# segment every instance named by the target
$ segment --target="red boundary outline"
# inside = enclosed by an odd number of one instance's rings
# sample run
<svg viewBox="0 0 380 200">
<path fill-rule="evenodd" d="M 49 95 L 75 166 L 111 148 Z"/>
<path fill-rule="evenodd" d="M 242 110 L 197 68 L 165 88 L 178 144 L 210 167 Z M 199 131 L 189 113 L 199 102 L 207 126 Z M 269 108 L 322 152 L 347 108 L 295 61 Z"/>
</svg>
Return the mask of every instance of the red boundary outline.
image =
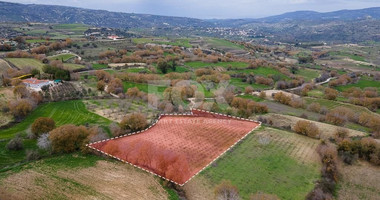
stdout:
<svg viewBox="0 0 380 200">
<path fill-rule="evenodd" d="M 210 113 L 239 120 L 242 120 L 254 122 L 258 123 L 259 125 L 254 128 L 237 141 L 218 156 L 203 168 L 200 170 L 190 178 L 184 183 L 180 184 L 172 180 L 168 179 L 153 172 L 145 169 L 137 165 L 135 165 L 127 161 L 114 156 L 91 146 L 93 144 L 104 142 L 111 140 L 129 136 L 132 135 L 141 133 L 146 131 L 153 127 L 161 118 L 161 116 L 187 116 L 194 115 L 192 111 L 189 113 L 185 113 L 179 114 L 175 113 L 169 114 L 161 114 L 157 120 L 151 125 L 147 128 L 143 130 L 126 134 L 119 136 L 103 140 L 87 144 L 85 145 L 88 147 L 101 153 L 125 163 L 129 164 L 142 170 L 152 174 L 159 177 L 176 184 L 180 186 L 183 186 L 193 178 L 201 172 L 222 156 L 229 150 L 242 140 L 246 138 L 253 131 L 261 126 L 261 122 L 249 119 L 234 116 L 218 113 L 213 112 L 199 109 L 192 109 L 194 110 L 206 113 Z"/>
</svg>

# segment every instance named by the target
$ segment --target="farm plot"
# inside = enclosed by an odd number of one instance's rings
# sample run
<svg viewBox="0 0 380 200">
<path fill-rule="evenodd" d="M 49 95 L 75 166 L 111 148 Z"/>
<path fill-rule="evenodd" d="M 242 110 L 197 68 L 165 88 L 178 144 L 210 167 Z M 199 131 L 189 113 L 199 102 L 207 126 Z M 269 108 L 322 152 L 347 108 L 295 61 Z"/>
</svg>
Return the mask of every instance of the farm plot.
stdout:
<svg viewBox="0 0 380 200">
<path fill-rule="evenodd" d="M 193 110 L 193 114 L 173 116 L 174 115 L 163 115 L 155 125 L 141 133 L 91 144 L 89 146 L 94 149 L 110 155 L 117 159 L 137 166 L 142 169 L 150 171 L 176 183 L 182 185 L 198 173 L 222 154 L 257 127 L 259 123 L 247 120 L 238 119 L 222 115 L 205 112 L 206 111 Z"/>
<path fill-rule="evenodd" d="M 44 64 L 38 60 L 31 58 L 7 58 L 5 59 L 14 65 L 18 68 L 22 69 L 26 67 L 29 67 L 39 69 L 41 71 Z"/>
<path fill-rule="evenodd" d="M 59 54 L 61 55 L 57 55 L 48 57 L 49 60 L 58 60 L 66 62 L 67 61 L 70 59 L 75 57 L 75 55 L 73 54 Z"/>
<path fill-rule="evenodd" d="M 314 188 L 315 181 L 319 179 L 319 170 L 320 168 L 319 157 L 316 151 L 319 141 L 289 132 L 271 128 L 264 127 L 256 130 L 243 141 L 202 172 L 201 174 L 190 181 L 185 187 L 185 193 L 194 194 L 194 197 L 189 196 L 189 200 L 196 199 L 210 199 L 207 193 L 212 193 L 212 189 L 223 180 L 228 180 L 239 189 L 241 199 L 249 199 L 251 195 L 259 192 L 276 195 L 280 199 L 288 199 L 297 200 L 304 199 L 308 192 Z M 193 181 L 200 184 L 206 183 L 206 187 L 190 188 L 187 186 L 193 186 Z M 205 188 L 209 188 L 208 191 L 201 193 Z"/>
<path fill-rule="evenodd" d="M 213 67 L 222 67 L 226 68 L 230 67 L 235 68 L 246 68 L 250 65 L 248 63 L 242 62 L 223 62 L 213 63 L 209 63 L 198 61 L 194 61 L 190 62 L 186 62 L 185 65 L 192 68 L 196 68 Z"/>
<path fill-rule="evenodd" d="M 1 74 L 5 73 L 8 69 L 12 68 L 5 60 L 1 59 L 0 59 L 0 72 Z"/>
<path fill-rule="evenodd" d="M 141 200 L 145 199 L 160 200 L 168 199 L 168 194 L 160 184 L 156 178 L 149 174 L 135 169 L 131 166 L 126 166 L 119 162 L 107 161 L 100 157 L 93 155 L 85 155 L 77 153 L 78 154 L 69 154 L 56 156 L 35 162 L 4 172 L 0 174 L 0 199 L 4 200 L 25 199 L 100 199 L 104 200 L 113 199 L 132 199 Z"/>
<path fill-rule="evenodd" d="M 86 123 L 92 124 L 105 125 L 112 123 L 107 119 L 93 113 L 87 110 L 83 102 L 79 100 L 75 100 L 73 101 L 66 101 L 47 103 L 41 105 L 29 115 L 23 121 L 12 127 L 4 130 L 0 130 L 0 139 L 7 139 L 12 137 L 17 133 L 26 131 L 33 122 L 39 117 L 49 117 L 55 120 L 57 127 L 65 124 L 69 124 L 82 125 Z"/>
</svg>

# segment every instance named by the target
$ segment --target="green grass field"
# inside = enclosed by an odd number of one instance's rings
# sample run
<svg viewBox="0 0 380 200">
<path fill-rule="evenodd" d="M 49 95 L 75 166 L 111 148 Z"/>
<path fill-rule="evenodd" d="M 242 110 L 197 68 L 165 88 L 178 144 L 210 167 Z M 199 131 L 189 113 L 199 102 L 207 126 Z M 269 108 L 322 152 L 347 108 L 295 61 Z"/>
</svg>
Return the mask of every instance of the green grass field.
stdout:
<svg viewBox="0 0 380 200">
<path fill-rule="evenodd" d="M 254 75 L 258 75 L 262 76 L 267 77 L 270 75 L 277 75 L 281 77 L 283 79 L 290 79 L 284 74 L 283 74 L 279 71 L 275 69 L 267 67 L 259 67 L 255 69 L 250 69 L 236 70 L 232 70 L 227 72 L 227 73 L 232 74 L 241 73 L 248 74 L 253 73 Z"/>
<path fill-rule="evenodd" d="M 85 67 L 86 66 L 77 64 L 69 63 L 64 63 L 64 67 L 68 69 L 69 70 L 73 70 L 85 68 Z"/>
<path fill-rule="evenodd" d="M 53 29 L 59 30 L 63 30 L 73 32 L 76 34 L 83 34 L 83 32 L 85 32 L 90 26 L 82 24 L 58 24 L 53 26 Z"/>
<path fill-rule="evenodd" d="M 14 164 L 23 161 L 25 158 L 27 150 L 37 149 L 36 140 L 28 139 L 24 139 L 23 143 L 24 145 L 24 150 L 16 151 L 8 151 L 5 147 L 9 140 L 19 133 L 24 137 L 27 133 L 29 128 L 36 118 L 41 117 L 48 117 L 52 118 L 56 122 L 56 126 L 60 126 L 66 124 L 84 125 L 88 123 L 89 124 L 95 124 L 101 126 L 109 125 L 111 121 L 105 118 L 93 113 L 88 111 L 85 106 L 83 102 L 79 100 L 74 101 L 67 101 L 57 102 L 42 104 L 29 115 L 21 122 L 15 125 L 8 129 L 0 130 L 0 169 Z M 40 151 L 42 155 L 47 153 L 43 151 Z"/>
<path fill-rule="evenodd" d="M 133 38 L 132 41 L 133 43 L 138 44 L 150 43 L 166 45 L 178 46 L 187 47 L 185 48 L 190 48 L 193 46 L 190 44 L 190 40 L 186 38 L 172 39 L 169 40 L 164 38 Z"/>
<path fill-rule="evenodd" d="M 362 89 L 366 88 L 367 87 L 373 87 L 377 88 L 380 93 L 380 81 L 377 81 L 371 80 L 368 78 L 363 78 L 359 80 L 358 83 L 350 84 L 342 86 L 339 86 L 335 88 L 339 91 L 344 91 L 350 88 L 354 87 L 358 87 Z"/>
<path fill-rule="evenodd" d="M 108 65 L 106 64 L 92 64 L 93 69 L 97 70 L 104 69 L 108 68 Z"/>
<path fill-rule="evenodd" d="M 227 68 L 230 66 L 233 68 L 245 68 L 249 66 L 249 64 L 248 63 L 240 62 L 225 62 L 211 63 L 207 63 L 200 61 L 193 61 L 191 62 L 186 62 L 185 65 L 192 68 L 196 68 L 213 67 L 222 67 Z"/>
<path fill-rule="evenodd" d="M 26 40 L 27 43 L 42 43 L 49 42 L 47 40 L 43 39 L 29 39 L 31 40 Z"/>
<path fill-rule="evenodd" d="M 217 185 L 223 180 L 228 180 L 239 189 L 239 192 L 242 199 L 249 199 L 250 195 L 259 192 L 277 195 L 280 199 L 299 200 L 304 199 L 308 192 L 312 190 L 314 186 L 314 182 L 319 178 L 319 164 L 315 162 L 306 162 L 316 154 L 310 154 L 306 156 L 304 150 L 305 146 L 310 146 L 317 147 L 318 141 L 289 132 L 268 128 L 260 128 L 252 133 L 232 150 L 227 153 L 200 174 L 210 181 L 212 185 Z M 269 144 L 264 144 L 259 142 L 260 135 L 265 135 L 270 138 Z M 294 154 L 301 154 L 301 157 L 294 156 Z"/>
<path fill-rule="evenodd" d="M 296 76 L 297 75 L 304 77 L 306 81 L 310 81 L 318 77 L 319 77 L 320 73 L 318 70 L 314 70 L 305 68 L 301 68 L 296 72 Z"/>
<path fill-rule="evenodd" d="M 8 61 L 17 67 L 21 69 L 27 67 L 35 68 L 40 70 L 41 72 L 42 70 L 42 66 L 43 68 L 44 64 L 38 60 L 31 58 L 6 58 L 7 62 Z"/>
<path fill-rule="evenodd" d="M 214 38 L 210 38 L 206 40 L 208 41 L 207 42 L 214 46 L 216 46 L 218 48 L 228 47 L 229 48 L 240 50 L 244 49 L 244 46 L 233 43 L 229 41 L 222 39 Z"/>
<path fill-rule="evenodd" d="M 65 62 L 70 59 L 76 56 L 72 54 L 61 54 L 59 55 L 48 57 L 49 60 L 58 60 L 62 61 L 63 60 Z"/>
<path fill-rule="evenodd" d="M 164 91 L 167 87 L 165 86 L 152 85 L 150 84 L 141 83 L 123 82 L 124 90 L 127 91 L 129 87 L 130 88 L 136 87 L 141 91 L 152 94 L 152 93 L 157 95 L 161 96 Z"/>
<path fill-rule="evenodd" d="M 235 86 L 239 88 L 243 91 L 245 90 L 245 87 L 250 86 L 254 89 L 257 90 L 269 89 L 273 87 L 265 85 L 259 84 L 250 84 L 246 82 L 242 82 L 242 80 L 238 78 L 231 78 L 230 80 L 230 84 Z"/>
<path fill-rule="evenodd" d="M 65 124 L 69 124 L 82 125 L 87 123 L 90 124 L 106 125 L 111 123 L 111 121 L 105 118 L 91 112 L 87 110 L 83 102 L 79 100 L 75 100 L 73 101 L 69 101 L 55 102 L 43 104 L 39 106 L 29 115 L 21 122 L 15 125 L 10 128 L 4 130 L 0 130 L 0 139 L 8 139 L 13 137 L 18 133 L 24 133 L 30 126 L 38 117 L 49 117 L 55 120 L 57 127 Z"/>
<path fill-rule="evenodd" d="M 351 59 L 356 61 L 360 61 L 365 62 L 365 58 L 363 56 L 351 54 L 352 53 L 343 52 L 339 51 L 341 52 L 330 52 L 329 54 L 332 56 L 340 56 L 347 57 Z"/>
</svg>

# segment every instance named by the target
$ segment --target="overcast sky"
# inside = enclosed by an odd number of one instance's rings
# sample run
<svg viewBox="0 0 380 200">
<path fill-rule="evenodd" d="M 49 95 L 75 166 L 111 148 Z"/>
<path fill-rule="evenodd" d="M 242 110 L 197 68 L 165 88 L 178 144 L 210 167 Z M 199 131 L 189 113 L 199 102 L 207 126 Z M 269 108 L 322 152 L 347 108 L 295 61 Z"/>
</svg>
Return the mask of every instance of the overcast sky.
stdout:
<svg viewBox="0 0 380 200">
<path fill-rule="evenodd" d="M 133 13 L 155 14 L 159 15 L 176 16 L 190 17 L 206 19 L 215 18 L 254 18 L 270 16 L 292 11 L 305 10 L 311 10 L 325 12 L 346 9 L 356 9 L 372 7 L 380 7 L 380 0 L 2 0 L 5 1 L 23 3 L 28 3 L 72 6 L 86 8 Z"/>
</svg>

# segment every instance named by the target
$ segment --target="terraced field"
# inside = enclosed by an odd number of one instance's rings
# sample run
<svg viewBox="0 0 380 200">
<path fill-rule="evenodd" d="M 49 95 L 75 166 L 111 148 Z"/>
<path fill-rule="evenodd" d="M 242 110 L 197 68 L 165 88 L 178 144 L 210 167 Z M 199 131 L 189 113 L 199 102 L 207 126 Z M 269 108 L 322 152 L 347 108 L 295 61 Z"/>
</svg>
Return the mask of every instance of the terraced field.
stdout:
<svg viewBox="0 0 380 200">
<path fill-rule="evenodd" d="M 201 173 L 200 178 L 196 177 L 188 183 L 191 187 L 192 181 L 211 184 L 211 188 L 219 183 L 223 180 L 230 180 L 232 184 L 238 187 L 242 199 L 249 199 L 250 195 L 259 192 L 277 195 L 281 199 L 303 199 L 310 190 L 314 187 L 314 183 L 319 177 L 319 172 L 320 166 L 317 154 L 315 150 L 319 141 L 293 133 L 265 127 L 255 131 L 232 150 L 226 154 L 214 164 Z M 188 199 L 208 199 L 209 197 L 205 196 L 199 191 L 195 192 L 194 187 L 190 194 L 197 193 L 197 197 Z M 202 192 L 211 194 L 212 191 Z"/>
<path fill-rule="evenodd" d="M 27 67 L 35 68 L 40 70 L 41 71 L 44 64 L 38 60 L 31 58 L 6 58 L 7 62 L 8 61 L 17 67 L 21 69 Z"/>
<path fill-rule="evenodd" d="M 249 64 L 248 63 L 240 62 L 225 62 L 211 63 L 207 63 L 199 61 L 193 61 L 191 62 L 186 62 L 185 65 L 192 68 L 196 68 L 213 67 L 221 67 L 228 68 L 230 65 L 233 68 L 244 68 L 248 67 Z"/>
</svg>

